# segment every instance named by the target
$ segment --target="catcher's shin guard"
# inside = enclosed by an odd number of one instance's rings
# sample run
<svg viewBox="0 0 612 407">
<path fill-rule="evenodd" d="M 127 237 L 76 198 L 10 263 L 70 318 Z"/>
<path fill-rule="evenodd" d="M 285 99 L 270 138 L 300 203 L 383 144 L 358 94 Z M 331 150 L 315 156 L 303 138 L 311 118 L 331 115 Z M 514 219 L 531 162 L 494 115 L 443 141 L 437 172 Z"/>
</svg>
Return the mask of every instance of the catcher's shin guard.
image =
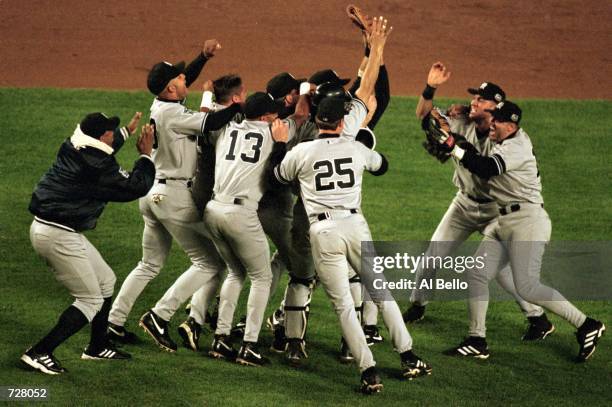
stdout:
<svg viewBox="0 0 612 407">
<path fill-rule="evenodd" d="M 314 286 L 314 279 L 303 279 L 292 277 L 287 288 L 284 308 L 285 314 L 285 329 L 287 338 L 299 339 L 303 340 L 306 332 L 309 313 L 309 307 Z"/>
</svg>

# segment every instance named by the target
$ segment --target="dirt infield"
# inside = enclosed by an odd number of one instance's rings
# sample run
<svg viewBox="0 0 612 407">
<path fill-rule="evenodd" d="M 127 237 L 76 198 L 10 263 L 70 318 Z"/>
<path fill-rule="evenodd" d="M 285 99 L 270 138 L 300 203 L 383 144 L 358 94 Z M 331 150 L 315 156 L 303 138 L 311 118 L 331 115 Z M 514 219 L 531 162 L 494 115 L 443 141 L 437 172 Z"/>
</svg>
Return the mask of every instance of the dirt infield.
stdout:
<svg viewBox="0 0 612 407">
<path fill-rule="evenodd" d="M 206 68 L 202 77 L 213 78 L 230 71 L 241 74 L 251 90 L 261 89 L 273 74 L 287 69 L 299 76 L 307 76 L 319 68 L 333 67 L 342 75 L 354 77 L 362 54 L 360 35 L 345 18 L 344 8 L 349 1 L 298 1 L 294 0 L 224 1 L 183 0 L 174 2 L 158 0 L 129 2 L 114 0 L 97 3 L 71 0 L 44 1 L 0 0 L 0 86 L 33 87 L 67 87 L 144 89 L 147 68 L 161 59 L 173 61 L 193 58 L 206 38 L 218 38 L 224 47 Z M 590 98 L 612 99 L 612 58 L 609 47 L 612 36 L 612 3 L 607 1 L 551 0 L 442 0 L 434 1 L 386 0 L 356 2 L 368 11 L 388 17 L 395 28 L 384 55 L 391 77 L 392 93 L 414 95 L 421 92 L 429 65 L 436 60 L 447 62 L 453 74 L 451 80 L 439 94 L 445 96 L 466 96 L 465 88 L 485 80 L 500 83 L 511 97 Z"/>
</svg>

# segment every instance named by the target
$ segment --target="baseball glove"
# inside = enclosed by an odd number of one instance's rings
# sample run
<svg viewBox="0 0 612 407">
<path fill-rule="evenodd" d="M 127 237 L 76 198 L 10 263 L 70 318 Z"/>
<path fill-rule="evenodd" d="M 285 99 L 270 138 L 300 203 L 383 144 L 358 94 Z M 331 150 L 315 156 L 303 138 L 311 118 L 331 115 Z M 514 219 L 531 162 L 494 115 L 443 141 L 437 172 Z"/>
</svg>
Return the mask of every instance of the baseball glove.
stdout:
<svg viewBox="0 0 612 407">
<path fill-rule="evenodd" d="M 450 152 L 455 145 L 455 141 L 450 129 L 450 126 L 446 117 L 438 109 L 434 108 L 422 121 L 422 127 L 427 135 L 428 139 L 432 139 L 438 142 L 440 149 Z"/>
<path fill-rule="evenodd" d="M 371 34 L 371 30 L 372 22 L 371 18 L 366 14 L 358 7 L 352 4 L 349 4 L 346 9 L 347 14 L 353 24 L 361 30 L 367 33 L 367 34 Z"/>
</svg>

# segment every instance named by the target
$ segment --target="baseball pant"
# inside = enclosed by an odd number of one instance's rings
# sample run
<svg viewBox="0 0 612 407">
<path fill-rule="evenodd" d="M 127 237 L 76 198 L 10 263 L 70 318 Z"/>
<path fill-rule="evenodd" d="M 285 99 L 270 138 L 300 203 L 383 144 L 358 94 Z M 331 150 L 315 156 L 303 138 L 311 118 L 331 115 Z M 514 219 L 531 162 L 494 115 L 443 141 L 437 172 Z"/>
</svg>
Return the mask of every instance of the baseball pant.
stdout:
<svg viewBox="0 0 612 407">
<path fill-rule="evenodd" d="M 146 196 L 140 199 L 140 208 L 145 224 L 142 243 L 143 256 L 136 268 L 132 270 L 124 282 L 113 304 L 109 317 L 111 323 L 123 326 L 136 300 L 149 282 L 158 275 L 165 262 L 174 239 L 185 252 L 193 264 L 175 283 L 156 304 L 153 310 L 160 318 L 168 321 L 184 301 L 203 285 L 216 281 L 223 272 L 225 267 L 208 235 L 205 225 L 199 218 L 196 207 L 186 181 L 176 180 L 166 180 L 166 184 L 156 183 Z"/>
<path fill-rule="evenodd" d="M 102 306 L 105 298 L 112 296 L 116 279 L 115 275 L 98 251 L 83 234 L 48 225 L 34 220 L 31 225 L 30 236 L 31 242 L 36 253 L 42 257 L 51 268 L 55 277 L 70 293 L 75 299 L 72 305 L 84 314 L 88 321 L 91 322 Z"/>
<path fill-rule="evenodd" d="M 229 271 L 220 291 L 219 316 L 217 324 L 216 334 L 229 335 L 235 310 L 245 278 L 249 277 L 251 281 L 251 286 L 247 302 L 247 317 L 244 338 L 244 342 L 257 342 L 269 296 L 272 279 L 272 275 L 268 242 L 257 214 L 257 204 L 253 202 L 243 202 L 248 206 L 220 202 L 222 197 L 217 196 L 207 204 L 204 216 L 215 244 L 221 255 L 228 265 Z M 232 198 L 223 200 L 229 202 L 235 200 Z"/>
<path fill-rule="evenodd" d="M 499 269 L 510 264 L 516 289 L 520 296 L 530 302 L 546 308 L 565 319 L 577 328 L 583 324 L 586 316 L 554 289 L 541 283 L 540 278 L 542 259 L 546 245 L 551 236 L 551 223 L 546 211 L 538 204 L 520 203 L 520 210 L 499 217 L 492 228 L 486 234 L 475 256 L 484 256 L 486 266 L 482 269 L 473 269 L 469 271 L 469 310 L 470 320 L 469 335 L 482 337 L 486 336 L 486 316 L 489 299 L 488 282 L 494 278 Z"/>
<path fill-rule="evenodd" d="M 313 223 L 310 228 L 310 240 L 312 244 L 312 254 L 319 278 L 333 305 L 340 322 L 343 335 L 361 371 L 375 365 L 373 356 L 367 344 L 365 336 L 355 310 L 355 304 L 349 288 L 349 271 L 347 260 L 363 281 L 372 281 L 373 275 L 364 275 L 371 272 L 361 269 L 361 241 L 372 241 L 368 225 L 364 217 L 360 214 L 352 214 L 348 211 L 331 211 L 331 218 Z M 375 301 L 382 313 L 385 324 L 388 328 L 395 350 L 400 353 L 412 349 L 412 339 L 405 327 L 399 307 L 388 293 L 387 301 Z"/>
<path fill-rule="evenodd" d="M 426 254 L 428 256 L 437 256 L 444 257 L 451 254 L 476 231 L 486 233 L 487 228 L 499 214 L 497 203 L 478 204 L 463 193 L 459 191 L 449 207 L 431 238 L 431 242 Z M 505 267 L 494 275 L 498 283 L 505 291 L 512 295 L 523 312 L 527 317 L 540 316 L 544 312 L 542 308 L 526 301 L 516 291 L 512 272 L 509 267 Z M 414 289 L 411 294 L 411 302 L 425 306 L 434 293 L 430 290 L 420 289 Z M 416 284 L 418 288 L 422 279 L 435 279 L 437 269 L 419 267 L 416 271 Z"/>
</svg>

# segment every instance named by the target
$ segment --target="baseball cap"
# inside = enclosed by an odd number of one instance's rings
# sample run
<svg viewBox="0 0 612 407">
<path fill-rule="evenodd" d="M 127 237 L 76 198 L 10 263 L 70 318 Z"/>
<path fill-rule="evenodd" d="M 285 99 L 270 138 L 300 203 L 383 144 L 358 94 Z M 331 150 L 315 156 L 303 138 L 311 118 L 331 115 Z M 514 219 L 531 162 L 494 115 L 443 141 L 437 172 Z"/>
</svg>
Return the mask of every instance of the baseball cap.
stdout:
<svg viewBox="0 0 612 407">
<path fill-rule="evenodd" d="M 247 119 L 253 119 L 269 113 L 277 113 L 282 109 L 282 105 L 276 102 L 270 93 L 260 92 L 256 92 L 247 97 L 243 111 Z"/>
<path fill-rule="evenodd" d="M 295 89 L 299 89 L 300 84 L 307 79 L 297 79 L 291 74 L 287 72 L 282 72 L 271 79 L 267 84 L 267 91 L 274 99 L 278 99 L 283 98 L 293 90 Z"/>
<path fill-rule="evenodd" d="M 484 82 L 477 88 L 468 88 L 468 92 L 473 95 L 479 94 L 483 99 L 493 101 L 497 103 L 504 101 L 506 97 L 505 92 L 497 85 L 493 83 L 489 82 Z"/>
<path fill-rule="evenodd" d="M 83 133 L 91 137 L 98 139 L 107 131 L 114 130 L 119 126 L 120 120 L 117 116 L 109 117 L 103 113 L 99 112 L 88 114 L 80 123 L 80 128 Z"/>
<path fill-rule="evenodd" d="M 493 118 L 497 121 L 502 122 L 512 122 L 518 125 L 522 117 L 522 110 L 514 103 L 510 101 L 505 101 L 497 104 L 496 109 L 487 109 L 486 111 L 492 114 Z"/>
<path fill-rule="evenodd" d="M 341 79 L 334 70 L 330 69 L 326 69 L 317 72 L 312 75 L 308 80 L 308 82 L 318 85 L 328 82 L 330 82 L 344 86 L 350 82 L 350 79 L 346 78 L 345 79 Z"/>
<path fill-rule="evenodd" d="M 175 78 L 185 71 L 185 63 L 182 61 L 174 65 L 168 62 L 164 61 L 158 63 L 153 66 L 148 75 L 147 82 L 147 86 L 150 92 L 157 95 L 163 91 L 167 85 L 169 81 Z"/>
<path fill-rule="evenodd" d="M 343 118 L 346 112 L 345 107 L 345 102 L 342 98 L 334 97 L 325 97 L 320 103 L 316 115 L 316 119 L 324 123 L 334 123 L 338 121 Z"/>
</svg>

